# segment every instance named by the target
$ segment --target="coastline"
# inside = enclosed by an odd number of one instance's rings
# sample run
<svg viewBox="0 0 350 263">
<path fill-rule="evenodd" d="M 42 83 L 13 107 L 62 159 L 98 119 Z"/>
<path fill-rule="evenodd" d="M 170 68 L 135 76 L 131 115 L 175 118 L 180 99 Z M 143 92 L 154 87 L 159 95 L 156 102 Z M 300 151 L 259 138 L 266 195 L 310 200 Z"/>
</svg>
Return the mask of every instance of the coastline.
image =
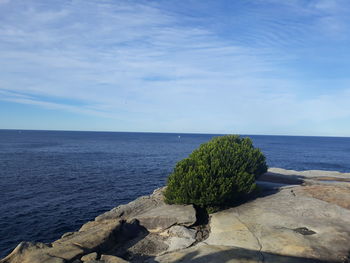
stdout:
<svg viewBox="0 0 350 263">
<path fill-rule="evenodd" d="M 45 263 L 140 262 L 191 262 L 195 259 L 199 262 L 240 262 L 239 260 L 248 258 L 252 262 L 349 262 L 350 222 L 350 173 L 312 170 L 304 171 L 285 170 L 280 168 L 270 168 L 267 173 L 258 178 L 257 182 L 263 190 L 259 196 L 241 205 L 209 215 L 202 214 L 192 206 L 165 205 L 162 195 L 162 189 L 156 189 L 152 195 L 140 197 L 128 204 L 119 206 L 97 217 L 93 221 L 85 223 L 78 231 L 64 234 L 61 239 L 55 241 L 50 244 L 22 242 L 10 254 L 0 261 L 2 263 Z M 228 261 L 216 261 L 219 257 Z"/>
</svg>

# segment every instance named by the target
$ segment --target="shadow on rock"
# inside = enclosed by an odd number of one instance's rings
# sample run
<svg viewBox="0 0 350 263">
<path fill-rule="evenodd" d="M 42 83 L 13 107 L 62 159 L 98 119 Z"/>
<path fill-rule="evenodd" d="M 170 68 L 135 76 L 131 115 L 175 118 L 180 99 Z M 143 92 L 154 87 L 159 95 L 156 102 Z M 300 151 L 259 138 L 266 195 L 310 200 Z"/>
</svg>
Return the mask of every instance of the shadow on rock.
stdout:
<svg viewBox="0 0 350 263">
<path fill-rule="evenodd" d="M 316 259 L 292 256 L 263 252 L 241 248 L 235 248 L 216 246 L 201 246 L 192 251 L 188 251 L 188 253 L 163 255 L 163 256 L 153 259 L 153 262 L 161 263 L 165 262 L 180 263 L 185 263 L 189 262 L 194 263 L 236 263 L 240 262 L 253 263 L 258 262 L 281 263 L 331 263 L 331 261 L 327 261 Z M 348 262 L 340 260 L 336 262 Z"/>
<path fill-rule="evenodd" d="M 132 252 L 132 248 L 136 246 L 139 243 L 146 239 L 149 234 L 148 230 L 145 227 L 141 226 L 138 220 L 135 219 L 129 222 L 123 220 L 122 225 L 114 242 L 114 246 L 107 251 L 104 251 L 105 253 L 123 258 L 127 260 L 131 260 L 136 257 L 140 257 Z"/>
</svg>

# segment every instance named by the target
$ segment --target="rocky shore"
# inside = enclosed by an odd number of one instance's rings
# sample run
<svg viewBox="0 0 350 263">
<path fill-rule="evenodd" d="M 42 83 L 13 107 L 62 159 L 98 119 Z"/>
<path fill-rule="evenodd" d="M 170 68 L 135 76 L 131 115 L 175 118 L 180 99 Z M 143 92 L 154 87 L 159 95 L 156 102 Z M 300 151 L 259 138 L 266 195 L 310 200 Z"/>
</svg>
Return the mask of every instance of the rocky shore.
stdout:
<svg viewBox="0 0 350 263">
<path fill-rule="evenodd" d="M 0 263 L 76 263 L 169 262 L 228 262 L 232 263 L 241 262 L 301 262 L 350 262 L 350 174 L 322 171 L 306 171 L 300 172 L 275 168 L 271 168 L 268 172 L 260 177 L 257 183 L 262 190 L 259 196 L 241 205 L 209 215 L 191 205 L 168 205 L 164 203 L 162 192 L 164 188 L 155 190 L 152 195 L 141 197 L 128 204 L 119 206 L 97 217 L 92 221 L 85 224 L 76 232 L 67 233 L 51 244 L 22 242 L 7 256 Z"/>
</svg>

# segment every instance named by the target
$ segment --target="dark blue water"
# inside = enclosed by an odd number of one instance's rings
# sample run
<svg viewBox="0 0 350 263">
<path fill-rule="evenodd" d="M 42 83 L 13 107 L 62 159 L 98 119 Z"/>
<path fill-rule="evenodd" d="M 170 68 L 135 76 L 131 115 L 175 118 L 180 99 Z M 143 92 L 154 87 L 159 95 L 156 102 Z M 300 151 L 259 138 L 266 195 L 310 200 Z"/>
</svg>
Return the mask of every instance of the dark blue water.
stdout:
<svg viewBox="0 0 350 263">
<path fill-rule="evenodd" d="M 214 135 L 184 134 L 126 133 L 31 131 L 12 131 L 0 130 L 0 258 L 7 255 L 21 240 L 49 242 L 58 238 L 65 232 L 77 230 L 79 226 L 100 214 L 120 204 L 129 202 L 139 196 L 151 193 L 154 189 L 164 185 L 176 162 L 185 157 L 202 143 L 208 141 Z M 267 157 L 269 166 L 298 170 L 317 169 L 350 172 L 350 138 L 270 136 L 250 136 L 257 147 L 261 148 Z"/>
</svg>

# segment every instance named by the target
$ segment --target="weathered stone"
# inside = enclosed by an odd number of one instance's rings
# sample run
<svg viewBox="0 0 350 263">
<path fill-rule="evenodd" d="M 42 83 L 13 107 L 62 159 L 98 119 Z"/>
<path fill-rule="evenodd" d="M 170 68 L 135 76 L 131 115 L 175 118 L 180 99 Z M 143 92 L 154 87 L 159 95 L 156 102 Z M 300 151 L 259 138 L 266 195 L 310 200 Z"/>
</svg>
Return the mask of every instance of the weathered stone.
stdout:
<svg viewBox="0 0 350 263">
<path fill-rule="evenodd" d="M 161 231 L 166 229 L 174 225 L 180 225 L 189 226 L 193 225 L 196 221 L 196 212 L 192 205 L 162 205 L 146 212 L 143 214 L 137 216 L 137 219 L 141 222 L 139 223 L 150 231 Z"/>
<path fill-rule="evenodd" d="M 184 263 L 217 263 L 221 262 L 230 263 L 255 263 L 262 262 L 262 257 L 257 251 L 238 248 L 227 246 L 219 246 L 207 245 L 202 243 L 193 247 L 162 255 L 157 257 L 153 259 L 148 260 L 147 263 L 175 263 L 179 262 Z M 273 262 L 285 262 L 283 261 L 270 261 Z"/>
<path fill-rule="evenodd" d="M 333 180 L 342 179 L 350 179 L 350 173 L 342 173 L 335 171 L 313 170 L 300 171 L 281 169 L 283 168 L 269 168 L 267 173 L 265 174 L 267 175 L 271 175 L 280 176 L 286 179 L 290 178 L 297 179 L 316 179 L 318 180 L 322 178 L 327 178 L 328 180 L 333 177 Z"/>
<path fill-rule="evenodd" d="M 68 232 L 64 234 L 60 237 L 62 238 L 67 237 L 74 234 L 76 232 Z"/>
<path fill-rule="evenodd" d="M 108 219 L 129 219 L 136 218 L 136 216 L 145 213 L 145 212 L 154 208 L 165 204 L 163 194 L 165 187 L 154 190 L 152 195 L 148 196 L 144 196 L 140 197 L 133 201 L 127 204 L 119 206 L 95 218 L 95 221 L 100 221 Z"/>
<path fill-rule="evenodd" d="M 50 255 L 55 257 L 60 258 L 67 260 L 71 260 L 84 254 L 85 252 L 84 248 L 80 247 L 79 245 L 73 244 L 63 244 L 61 245 L 55 246 L 45 251 L 42 251 L 42 253 L 46 253 Z"/>
<path fill-rule="evenodd" d="M 279 169 L 275 168 L 271 168 L 264 174 L 259 176 L 258 179 L 259 181 L 263 181 L 271 183 L 288 184 L 293 184 L 298 185 L 302 183 L 303 183 L 304 176 L 297 174 L 290 173 L 292 174 L 287 173 L 288 170 Z"/>
<path fill-rule="evenodd" d="M 82 225 L 78 232 L 81 232 L 88 231 L 88 230 L 97 226 L 101 223 L 100 222 L 92 221 L 88 221 L 88 222 Z M 75 233 L 77 232 L 73 233 L 73 234 L 77 234 Z M 63 236 L 62 238 L 64 238 Z"/>
<path fill-rule="evenodd" d="M 210 221 L 210 225 L 211 231 L 208 238 L 205 242 L 210 245 L 226 246 L 230 246 L 241 247 L 254 250 L 259 250 L 260 246 L 258 241 L 254 235 L 249 229 L 239 218 L 237 214 L 230 210 L 212 214 Z"/>
<path fill-rule="evenodd" d="M 329 203 L 335 204 L 339 206 L 350 210 L 350 185 L 345 183 L 339 183 L 336 185 L 327 185 L 323 184 L 319 185 L 311 185 L 303 187 L 302 189 L 305 193 L 307 195 L 318 199 Z"/>
<path fill-rule="evenodd" d="M 119 257 L 114 256 L 110 255 L 101 255 L 101 261 L 104 261 L 106 263 L 127 263 L 129 262 Z"/>
<path fill-rule="evenodd" d="M 194 243 L 196 242 L 196 231 L 192 229 L 189 229 L 183 226 L 181 226 L 175 225 L 177 226 L 173 226 L 167 230 L 163 233 L 161 234 L 168 237 L 165 241 L 165 242 L 168 246 L 167 252 L 173 251 L 186 248 L 190 246 Z"/>
<path fill-rule="evenodd" d="M 190 247 L 196 240 L 194 239 L 185 238 L 175 237 L 171 237 L 165 242 L 169 245 L 168 246 L 167 252 L 175 251 L 178 250 Z"/>
<path fill-rule="evenodd" d="M 191 239 L 195 239 L 196 235 L 196 231 L 194 229 L 190 229 L 183 226 L 177 225 L 170 227 L 166 232 L 167 235 L 173 237 L 186 238 Z"/>
<path fill-rule="evenodd" d="M 20 244 L 11 254 L 0 262 L 3 263 L 46 263 L 61 263 L 72 260 L 76 258 L 96 249 L 105 249 L 111 246 L 114 246 L 115 232 L 117 232 L 120 226 L 120 222 L 115 220 L 107 220 L 100 223 L 86 230 L 87 231 L 76 232 L 70 235 L 64 237 L 52 243 L 52 247 L 41 243 L 34 244 L 25 242 Z"/>
<path fill-rule="evenodd" d="M 42 253 L 42 251 L 46 251 L 51 248 L 45 244 L 41 243 L 23 242 L 21 242 L 8 256 L 1 260 L 0 261 L 2 263 L 34 263 L 32 262 L 39 263 L 64 263 L 65 261 L 64 259 L 60 258 L 54 257 L 46 253 Z"/>
<path fill-rule="evenodd" d="M 121 223 L 117 220 L 106 220 L 87 228 L 79 231 L 71 235 L 58 240 L 52 243 L 53 248 L 56 248 L 69 246 L 73 246 L 81 248 L 87 251 L 92 251 L 98 248 L 111 246 L 109 244 L 113 243 L 116 232 L 120 229 Z"/>
<path fill-rule="evenodd" d="M 349 253 L 350 231 L 349 219 L 350 215 L 348 208 L 350 194 L 347 183 L 339 183 L 321 184 L 316 177 L 312 177 L 313 173 L 303 173 L 303 180 L 307 180 L 307 186 L 295 186 L 291 188 L 283 188 L 277 193 L 260 198 L 234 208 L 222 211 L 211 215 L 210 222 L 211 231 L 208 239 L 190 248 L 182 249 L 162 255 L 148 261 L 149 262 L 184 262 L 234 262 L 269 262 L 300 263 L 323 262 L 347 262 Z M 336 174 L 335 182 L 345 174 Z M 316 172 L 319 177 L 322 172 Z M 294 178 L 290 183 L 295 184 Z"/>
<path fill-rule="evenodd" d="M 126 251 L 131 254 L 135 255 L 156 256 L 164 252 L 168 249 L 168 245 L 165 242 L 166 238 L 157 234 L 153 233 L 148 233 L 147 235 L 141 238 L 137 238 L 129 241 L 122 245 L 125 247 L 121 247 L 121 249 L 116 253 L 120 255 L 122 251 Z"/>
<path fill-rule="evenodd" d="M 145 227 L 150 231 L 161 231 L 166 229 L 175 224 L 188 226 L 194 224 L 196 221 L 196 212 L 192 205 L 185 206 L 179 205 L 166 205 L 164 202 L 164 198 L 162 194 L 165 188 L 162 188 L 155 190 L 153 194 L 149 196 L 143 196 L 125 205 L 119 206 L 95 218 L 95 222 L 89 222 L 82 227 L 80 231 L 90 228 L 104 220 L 114 218 L 130 220 L 134 219 L 138 219 L 141 225 Z"/>
<path fill-rule="evenodd" d="M 302 186 L 293 187 L 293 192 L 289 189 L 283 189 L 279 193 L 261 198 L 255 200 L 237 207 L 213 214 L 210 222 L 211 232 L 206 242 L 211 245 L 227 245 L 262 252 L 271 255 L 279 254 L 284 256 L 289 259 L 293 257 L 302 259 L 306 258 L 319 259 L 327 261 L 338 261 L 348 253 L 349 249 L 348 245 L 350 241 L 350 227 L 349 223 L 350 211 L 333 204 L 322 201 L 308 196 L 305 193 Z M 312 235 L 304 235 L 294 229 L 308 229 L 316 233 Z"/>
<path fill-rule="evenodd" d="M 83 262 L 91 260 L 96 260 L 98 255 L 96 254 L 98 253 L 94 252 L 83 256 L 82 258 L 81 256 L 81 261 L 85 261 Z"/>
</svg>

